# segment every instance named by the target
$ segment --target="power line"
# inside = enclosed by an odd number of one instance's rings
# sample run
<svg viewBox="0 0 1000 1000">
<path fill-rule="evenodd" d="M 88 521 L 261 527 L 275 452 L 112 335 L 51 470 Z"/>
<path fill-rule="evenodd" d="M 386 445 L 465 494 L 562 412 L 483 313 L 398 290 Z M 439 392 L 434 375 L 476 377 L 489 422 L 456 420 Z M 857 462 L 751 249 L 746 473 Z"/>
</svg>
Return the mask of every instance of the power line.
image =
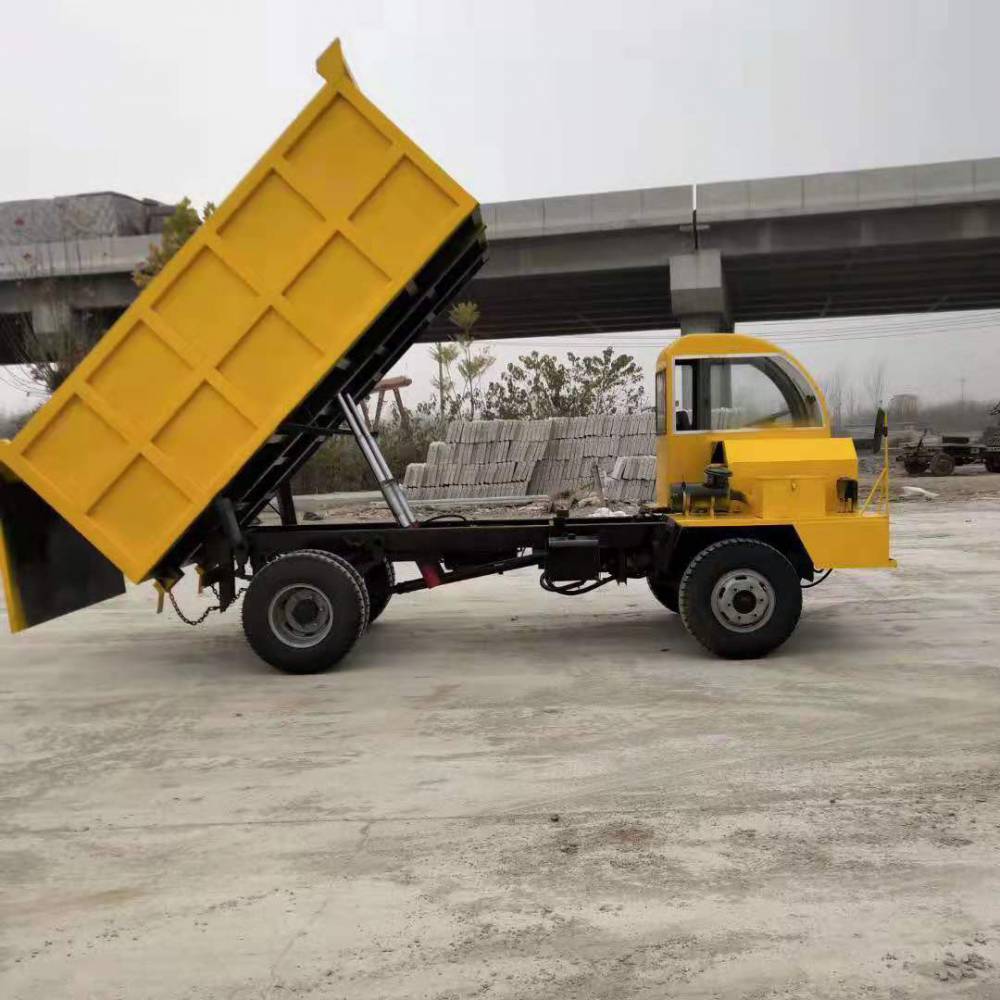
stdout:
<svg viewBox="0 0 1000 1000">
<path fill-rule="evenodd" d="M 539 339 L 517 338 L 503 338 L 491 341 L 499 345 L 507 345 L 521 349 L 549 349 L 553 348 L 591 350 L 599 343 L 610 344 L 620 349 L 633 349 L 659 346 L 677 339 L 679 334 L 664 331 L 651 333 L 649 339 L 641 340 L 617 335 L 613 333 L 591 335 L 587 340 L 571 340 L 558 335 Z M 822 336 L 778 335 L 755 331 L 747 334 L 784 345 L 802 345 L 881 340 L 892 340 L 909 337 L 926 336 L 948 332 L 980 332 L 994 328 L 1000 333 L 1000 324 L 955 331 L 942 330 L 916 330 L 881 333 L 853 334 L 827 334 Z"/>
<path fill-rule="evenodd" d="M 903 321 L 881 321 L 874 329 L 871 322 L 844 327 L 790 331 L 750 329 L 745 327 L 739 331 L 783 344 L 812 344 L 893 339 L 904 337 L 967 332 L 1000 331 L 1000 313 L 991 311 L 988 315 L 973 314 L 967 318 L 959 317 L 942 322 L 940 318 Z M 619 348 L 635 348 L 655 346 L 680 336 L 678 332 L 665 330 L 623 334 L 609 332 L 580 335 L 554 335 L 547 337 L 499 338 L 496 343 L 526 348 L 560 347 L 567 349 L 591 349 L 603 336 Z"/>
</svg>

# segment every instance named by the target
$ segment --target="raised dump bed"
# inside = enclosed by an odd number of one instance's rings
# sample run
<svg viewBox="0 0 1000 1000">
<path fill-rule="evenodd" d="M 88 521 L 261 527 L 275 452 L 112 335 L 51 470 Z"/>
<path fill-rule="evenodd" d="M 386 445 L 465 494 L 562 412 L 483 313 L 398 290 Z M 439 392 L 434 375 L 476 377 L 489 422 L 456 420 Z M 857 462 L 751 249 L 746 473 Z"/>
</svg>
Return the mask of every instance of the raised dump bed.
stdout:
<svg viewBox="0 0 1000 1000">
<path fill-rule="evenodd" d="M 0 442 L 2 561 L 10 622 L 15 631 L 122 591 L 122 572 L 135 582 L 151 577 L 169 582 L 191 560 L 211 563 L 211 538 L 246 525 L 342 419 L 335 395 L 363 396 L 418 336 L 436 312 L 471 277 L 484 258 L 485 240 L 476 202 L 358 90 L 336 41 L 316 62 L 325 84 L 214 213 L 99 342 L 47 403 L 12 441 Z"/>
</svg>

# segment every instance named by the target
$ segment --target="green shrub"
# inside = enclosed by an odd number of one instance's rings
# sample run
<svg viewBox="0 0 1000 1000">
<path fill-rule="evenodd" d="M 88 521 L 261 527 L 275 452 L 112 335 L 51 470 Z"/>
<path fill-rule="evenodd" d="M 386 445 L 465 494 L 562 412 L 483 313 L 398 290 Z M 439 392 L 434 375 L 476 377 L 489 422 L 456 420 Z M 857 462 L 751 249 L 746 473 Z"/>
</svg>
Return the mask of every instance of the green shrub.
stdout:
<svg viewBox="0 0 1000 1000">
<path fill-rule="evenodd" d="M 353 437 L 338 437 L 329 439 L 297 475 L 293 483 L 294 492 L 301 494 L 371 490 L 377 489 L 377 485 Z M 443 438 L 447 424 L 435 418 L 412 415 L 409 430 L 405 429 L 398 420 L 382 424 L 377 440 L 391 470 L 402 483 L 407 464 L 425 461 L 429 443 Z"/>
</svg>

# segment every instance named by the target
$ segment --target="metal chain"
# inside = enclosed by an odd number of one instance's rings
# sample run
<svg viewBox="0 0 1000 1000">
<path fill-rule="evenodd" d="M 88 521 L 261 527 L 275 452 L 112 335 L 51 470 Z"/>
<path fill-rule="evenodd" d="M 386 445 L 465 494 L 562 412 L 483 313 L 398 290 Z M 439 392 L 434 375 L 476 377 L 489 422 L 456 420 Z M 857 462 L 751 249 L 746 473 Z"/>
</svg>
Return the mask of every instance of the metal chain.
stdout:
<svg viewBox="0 0 1000 1000">
<path fill-rule="evenodd" d="M 221 611 L 221 605 L 217 604 L 209 607 L 197 618 L 193 619 L 185 615 L 180 608 L 175 597 L 172 589 L 167 591 L 167 595 L 175 612 L 182 622 L 190 626 L 197 626 L 204 622 L 211 612 Z M 242 588 L 234 595 L 234 602 L 245 593 L 247 588 Z M 218 599 L 218 593 L 214 586 L 210 588 Z"/>
<path fill-rule="evenodd" d="M 196 626 L 202 623 L 208 616 L 211 612 L 220 610 L 221 605 L 213 605 L 207 608 L 200 617 L 193 619 L 186 616 L 181 610 L 171 588 L 171 590 L 167 591 L 167 595 L 174 610 L 179 618 L 185 623 L 191 626 Z"/>
</svg>

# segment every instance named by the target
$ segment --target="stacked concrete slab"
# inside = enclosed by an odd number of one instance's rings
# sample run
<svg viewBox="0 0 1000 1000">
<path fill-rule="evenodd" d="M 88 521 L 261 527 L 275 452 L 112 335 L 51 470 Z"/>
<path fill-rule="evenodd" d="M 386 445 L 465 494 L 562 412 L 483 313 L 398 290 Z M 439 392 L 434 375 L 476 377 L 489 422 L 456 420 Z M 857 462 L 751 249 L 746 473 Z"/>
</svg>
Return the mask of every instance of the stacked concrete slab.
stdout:
<svg viewBox="0 0 1000 1000">
<path fill-rule="evenodd" d="M 454 421 L 449 424 L 445 441 L 430 443 L 426 463 L 414 463 L 407 467 L 404 484 L 411 499 L 469 498 L 526 495 L 533 469 L 547 447 L 548 429 L 543 421 Z"/>
<path fill-rule="evenodd" d="M 430 444 L 426 462 L 408 465 L 404 482 L 412 500 L 429 499 L 510 496 L 546 493 L 553 494 L 592 485 L 594 464 L 607 476 L 618 458 L 648 454 L 654 449 L 653 414 L 617 415 L 525 421 L 454 421 L 449 425 L 445 441 Z"/>
<path fill-rule="evenodd" d="M 605 483 L 605 496 L 608 501 L 643 503 L 652 501 L 655 495 L 656 455 L 641 455 L 637 456 L 622 457 L 616 460 L 609 476 Z"/>
<path fill-rule="evenodd" d="M 593 468 L 595 463 L 602 474 L 608 475 L 618 457 L 651 453 L 654 447 L 654 414 L 641 413 L 551 419 L 548 447 L 536 466 L 529 487 L 531 493 L 554 493 L 588 487 L 594 483 Z"/>
</svg>

